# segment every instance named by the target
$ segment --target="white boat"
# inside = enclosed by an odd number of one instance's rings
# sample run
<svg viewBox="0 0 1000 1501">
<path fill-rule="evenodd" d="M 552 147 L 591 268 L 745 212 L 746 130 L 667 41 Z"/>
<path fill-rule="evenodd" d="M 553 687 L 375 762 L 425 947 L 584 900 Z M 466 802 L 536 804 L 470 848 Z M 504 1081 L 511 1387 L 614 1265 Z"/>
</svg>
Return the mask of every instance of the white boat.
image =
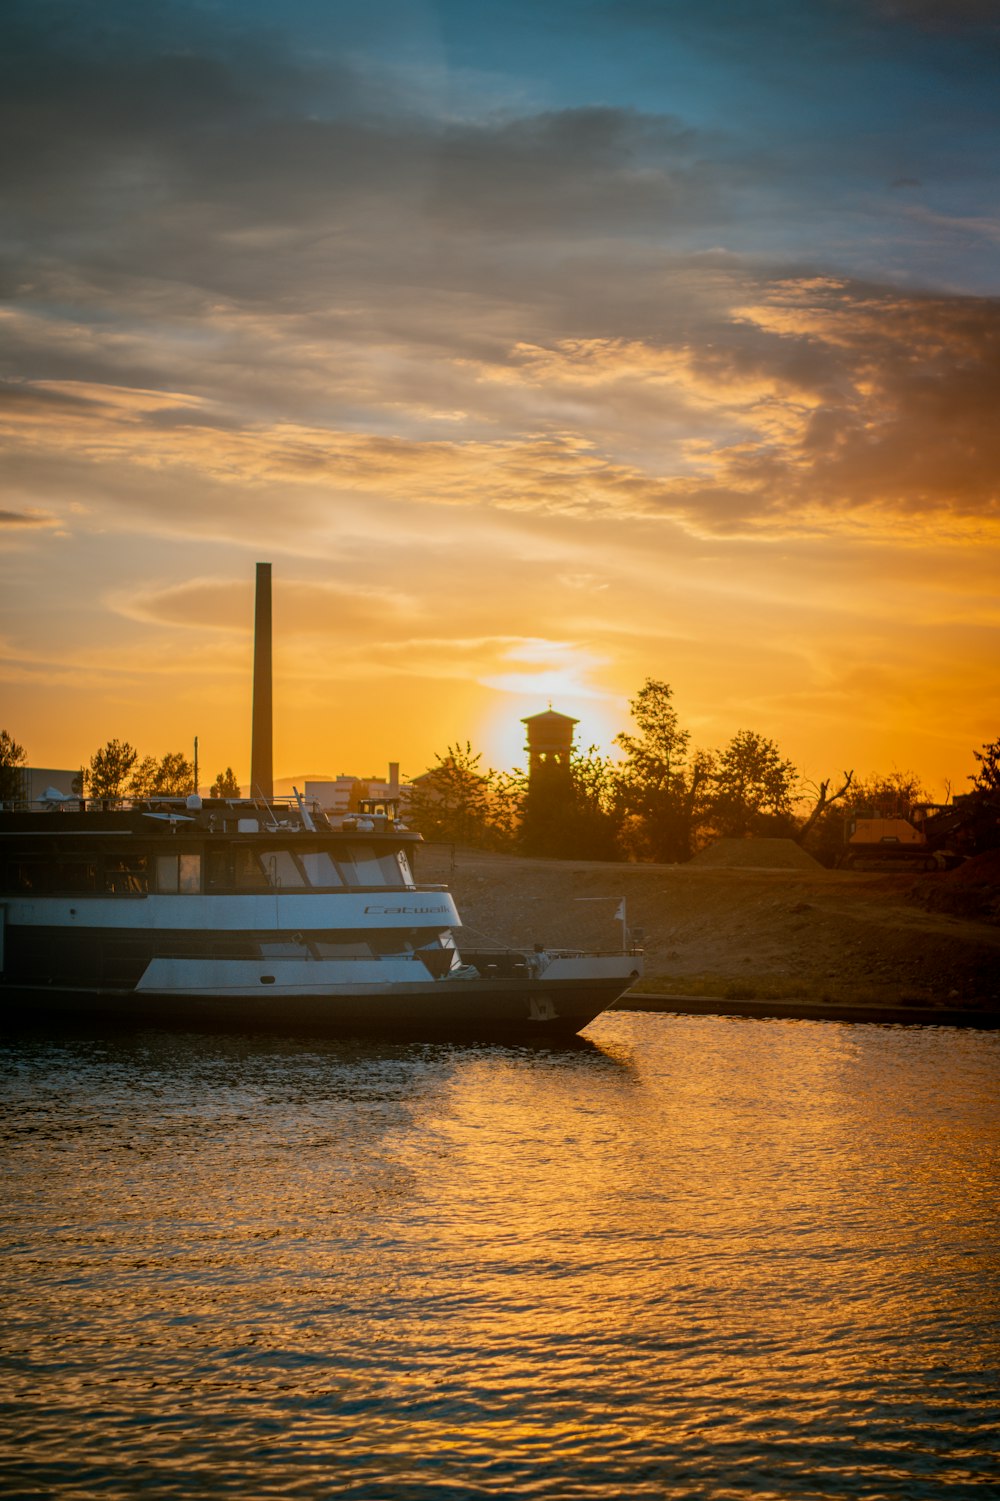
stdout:
<svg viewBox="0 0 1000 1501">
<path fill-rule="evenodd" d="M 399 825 L 389 810 L 333 824 L 299 800 L 286 803 L 188 799 L 145 803 L 117 811 L 50 805 L 43 811 L 0 812 L 0 1000 L 8 1017 L 59 1016 L 358 1032 L 574 1034 L 616 1001 L 640 974 L 641 958 L 633 953 L 484 951 L 459 943 L 460 919 L 448 888 L 418 881 L 413 864 L 422 836 Z"/>
</svg>

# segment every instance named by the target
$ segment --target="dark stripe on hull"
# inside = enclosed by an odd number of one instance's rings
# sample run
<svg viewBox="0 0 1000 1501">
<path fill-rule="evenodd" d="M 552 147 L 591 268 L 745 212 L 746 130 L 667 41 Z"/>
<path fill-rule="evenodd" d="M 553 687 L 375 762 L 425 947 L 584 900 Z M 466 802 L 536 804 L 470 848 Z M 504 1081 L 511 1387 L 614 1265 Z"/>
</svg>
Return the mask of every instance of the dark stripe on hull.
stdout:
<svg viewBox="0 0 1000 1501">
<path fill-rule="evenodd" d="M 517 1035 L 571 1035 L 584 1027 L 625 993 L 621 981 L 561 982 L 468 980 L 397 988 L 389 994 L 323 995 L 181 996 L 129 991 L 68 989 L 56 986 L 7 986 L 0 989 L 0 1002 L 6 1022 L 19 1024 L 54 1017 L 78 1020 L 109 1020 L 172 1026 L 209 1025 L 227 1028 L 365 1034 L 393 1033 L 434 1036 Z"/>
<path fill-rule="evenodd" d="M 282 942 L 291 936 L 286 933 L 233 933 L 216 930 L 205 932 L 159 932 L 154 929 L 119 929 L 10 926 L 6 932 L 5 972 L 7 984 L 29 987 L 51 986 L 67 989 L 75 986 L 100 991 L 130 991 L 138 982 L 151 960 L 161 954 L 235 959 L 260 956 L 260 941 Z"/>
<path fill-rule="evenodd" d="M 268 945 L 293 943 L 296 938 L 330 944 L 355 942 L 370 944 L 374 958 L 386 935 L 380 929 L 354 930 L 327 929 L 179 930 L 8 926 L 5 935 L 5 983 L 27 987 L 56 986 L 65 989 L 74 987 L 114 992 L 129 991 L 137 985 L 150 962 L 159 957 L 259 960 L 266 955 Z M 399 946 L 388 941 L 385 945 L 391 951 Z"/>
</svg>

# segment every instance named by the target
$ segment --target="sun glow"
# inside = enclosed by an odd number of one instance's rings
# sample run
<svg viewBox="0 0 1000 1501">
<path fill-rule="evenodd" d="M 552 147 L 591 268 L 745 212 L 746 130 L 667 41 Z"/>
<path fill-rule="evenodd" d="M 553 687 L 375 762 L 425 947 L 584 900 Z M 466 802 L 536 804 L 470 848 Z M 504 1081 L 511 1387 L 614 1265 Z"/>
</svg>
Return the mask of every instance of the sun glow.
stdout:
<svg viewBox="0 0 1000 1501">
<path fill-rule="evenodd" d="M 1 409 L 0 588 L 6 724 L 36 765 L 76 767 L 112 736 L 159 755 L 200 738 L 207 763 L 248 773 L 250 582 L 256 558 L 275 562 L 276 770 L 376 768 L 396 759 L 422 771 L 448 742 L 479 739 L 490 762 L 521 759 L 521 718 L 548 704 L 579 719 L 577 743 L 610 749 L 645 678 L 670 682 L 681 719 L 701 746 L 719 746 L 744 727 L 774 738 L 807 778 L 847 765 L 905 765 L 960 787 L 1000 721 L 997 303 L 995 240 L 983 192 L 998 159 L 994 74 L 944 44 L 981 26 L 965 6 L 925 29 L 908 6 L 874 7 L 866 49 L 843 45 L 843 7 L 824 8 L 822 57 L 837 86 L 775 95 L 758 53 L 724 47 L 710 17 L 688 18 L 689 66 L 658 86 L 649 48 L 672 57 L 672 19 L 603 11 L 544 76 L 483 45 L 481 7 L 454 16 L 460 68 L 427 74 L 377 34 L 342 45 L 340 6 L 325 7 L 326 50 L 293 5 L 263 38 L 252 15 L 239 17 L 246 46 L 230 48 L 208 19 L 165 5 L 162 29 L 117 4 L 110 48 L 68 12 L 51 26 L 48 1 L 23 8 L 9 106 L 32 123 L 3 187 L 11 210 Z M 880 195 L 858 180 L 873 140 L 914 169 Z M 794 26 L 781 34 L 786 63 L 809 77 L 818 57 Z M 536 16 L 507 6 L 504 23 L 536 57 Z M 930 90 L 939 100 L 934 153 L 914 128 Z M 72 161 L 66 153 L 66 77 L 75 79 Z M 157 110 L 140 105 L 135 78 L 158 78 Z M 775 42 L 748 15 L 739 24 L 768 57 Z M 832 135 L 824 103 L 851 100 Z M 794 138 L 801 170 L 776 169 Z M 872 101 L 897 100 L 891 123 Z"/>
</svg>

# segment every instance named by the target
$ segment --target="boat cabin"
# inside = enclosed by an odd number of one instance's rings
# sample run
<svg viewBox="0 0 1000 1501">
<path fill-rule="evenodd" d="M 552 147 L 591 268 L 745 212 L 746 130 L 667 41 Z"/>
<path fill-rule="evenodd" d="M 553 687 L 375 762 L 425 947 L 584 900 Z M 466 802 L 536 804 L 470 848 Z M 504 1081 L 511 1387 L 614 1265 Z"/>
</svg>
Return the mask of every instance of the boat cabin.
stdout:
<svg viewBox="0 0 1000 1501">
<path fill-rule="evenodd" d="M 396 826 L 394 813 L 356 819 L 337 830 L 307 814 L 308 827 L 295 808 L 277 818 L 269 805 L 266 818 L 251 805 L 206 806 L 190 813 L 154 804 L 125 810 L 4 814 L 0 820 L 0 879 L 4 891 L 14 894 L 147 896 L 154 893 L 189 895 L 242 893 L 414 889 L 411 851 L 421 836 Z"/>
</svg>

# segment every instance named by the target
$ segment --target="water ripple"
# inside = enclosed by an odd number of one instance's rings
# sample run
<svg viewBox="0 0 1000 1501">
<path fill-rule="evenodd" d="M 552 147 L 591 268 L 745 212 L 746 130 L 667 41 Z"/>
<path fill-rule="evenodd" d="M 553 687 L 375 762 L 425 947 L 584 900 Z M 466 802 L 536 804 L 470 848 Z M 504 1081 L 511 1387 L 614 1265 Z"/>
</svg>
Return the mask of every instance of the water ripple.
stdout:
<svg viewBox="0 0 1000 1501">
<path fill-rule="evenodd" d="M 996 1222 L 1000 1168 L 1000 1041 L 994 1033 L 619 1014 L 595 1023 L 588 1043 L 563 1049 L 405 1045 L 158 1034 L 11 1036 L 3 1046 L 0 1124 L 5 1183 L 0 1287 L 6 1308 L 0 1367 L 0 1485 L 10 1497 L 343 1497 L 374 1501 L 488 1497 L 605 1498 L 978 1498 L 999 1485 L 1000 1293 Z"/>
</svg>

